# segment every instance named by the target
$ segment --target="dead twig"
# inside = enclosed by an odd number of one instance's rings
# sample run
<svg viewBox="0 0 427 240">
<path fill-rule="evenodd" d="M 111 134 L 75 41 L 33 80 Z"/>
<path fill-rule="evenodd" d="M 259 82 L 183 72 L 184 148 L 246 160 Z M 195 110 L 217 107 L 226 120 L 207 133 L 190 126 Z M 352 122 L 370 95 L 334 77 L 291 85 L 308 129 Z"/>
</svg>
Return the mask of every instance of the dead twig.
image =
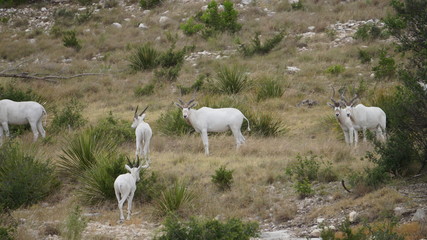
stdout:
<svg viewBox="0 0 427 240">
<path fill-rule="evenodd" d="M 16 78 L 31 79 L 42 80 L 55 83 L 59 82 L 54 80 L 57 79 L 68 79 L 86 76 L 97 75 L 105 75 L 102 73 L 86 73 L 78 74 L 70 76 L 57 76 L 53 75 L 43 76 L 32 75 L 27 73 L 11 73 L 13 74 L 2 73 L 5 71 L 1 72 L 0 73 L 0 77 L 7 77 Z"/>
<path fill-rule="evenodd" d="M 345 185 L 345 183 L 343 179 L 341 182 L 343 187 L 347 192 L 351 193 L 351 192 Z"/>
</svg>

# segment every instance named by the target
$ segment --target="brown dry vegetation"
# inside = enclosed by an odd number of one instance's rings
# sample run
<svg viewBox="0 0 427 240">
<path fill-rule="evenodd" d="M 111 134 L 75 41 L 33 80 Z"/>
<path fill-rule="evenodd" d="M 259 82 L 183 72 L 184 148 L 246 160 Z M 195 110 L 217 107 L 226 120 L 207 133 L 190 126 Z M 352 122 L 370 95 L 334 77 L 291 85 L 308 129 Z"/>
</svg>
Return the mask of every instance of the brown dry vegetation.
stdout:
<svg viewBox="0 0 427 240">
<path fill-rule="evenodd" d="M 390 44 L 383 41 L 363 42 L 359 41 L 333 48 L 325 31 L 329 25 L 338 21 L 379 19 L 389 13 L 388 0 L 358 1 L 304 1 L 305 11 L 290 11 L 290 5 L 285 1 L 257 1 L 243 10 L 238 9 L 243 29 L 235 35 L 224 34 L 207 40 L 198 36 L 186 37 L 179 28 L 182 19 L 196 14 L 203 4 L 199 2 L 168 1 L 163 5 L 144 14 L 141 8 L 129 13 L 120 6 L 111 9 L 101 8 L 88 23 L 72 26 L 83 48 L 79 51 L 64 47 L 61 39 L 43 32 L 39 34 L 24 33 L 26 26 L 24 21 L 12 27 L 2 25 L 0 32 L 0 70 L 7 68 L 9 62 L 13 64 L 28 59 L 33 59 L 21 68 L 21 72 L 67 75 L 85 72 L 103 73 L 103 75 L 61 80 L 57 84 L 43 81 L 1 78 L 0 85 L 6 86 L 10 83 L 21 89 L 30 89 L 44 98 L 47 111 L 64 106 L 71 98 L 76 98 L 84 104 L 83 116 L 92 124 L 107 116 L 110 111 L 117 117 L 131 123 L 134 107 L 150 105 L 146 120 L 153 128 L 154 134 L 151 147 L 152 164 L 150 170 L 157 173 L 164 182 L 170 184 L 175 180 L 186 180 L 196 195 L 193 204 L 182 210 L 182 216 L 199 216 L 227 218 L 236 217 L 261 221 L 266 220 L 282 224 L 296 216 L 297 208 L 294 202 L 297 196 L 291 182 L 285 177 L 284 168 L 299 155 L 315 154 L 333 163 L 333 171 L 337 173 L 340 179 L 355 171 L 361 171 L 371 163 L 360 159 L 373 148 L 370 143 L 360 143 L 358 148 L 346 146 L 340 129 L 331 117 L 333 111 L 326 105 L 331 93 L 330 86 L 358 86 L 363 79 L 368 87 L 361 101 L 368 106 L 374 101 L 377 94 L 386 94 L 395 83 L 391 81 L 376 81 L 369 77 L 374 63 L 362 65 L 358 59 L 358 50 L 367 44 L 370 49 L 379 49 Z M 225 134 L 209 136 L 211 156 L 204 156 L 202 143 L 199 135 L 176 137 L 165 136 L 160 133 L 156 122 L 161 115 L 174 107 L 172 103 L 181 97 L 176 85 L 190 86 L 202 73 L 215 76 L 218 66 L 232 65 L 245 66 L 252 82 L 267 76 L 279 77 L 286 88 L 281 98 L 257 102 L 255 87 L 249 88 L 242 93 L 231 97 L 224 95 L 211 96 L 207 93 L 198 93 L 198 100 L 230 98 L 244 104 L 253 112 L 271 114 L 282 120 L 288 130 L 280 137 L 259 137 L 243 132 L 248 141 L 239 151 L 235 150 L 233 137 Z M 219 60 L 203 57 L 194 63 L 186 61 L 176 82 L 156 84 L 153 95 L 140 97 L 134 96 L 134 89 L 152 82 L 153 72 L 130 72 L 128 59 L 136 47 L 150 41 L 157 49 L 167 49 L 170 45 L 166 33 L 177 34 L 177 48 L 195 44 L 195 52 L 204 50 L 212 52 L 236 49 L 235 38 L 247 43 L 259 31 L 264 40 L 283 28 L 286 33 L 285 39 L 268 55 L 244 58 L 237 54 Z M 306 218 L 308 222 L 320 216 L 327 217 L 340 216 L 342 209 L 354 209 L 366 212 L 368 219 L 377 219 L 376 213 L 393 210 L 395 205 L 411 201 L 393 190 L 386 188 L 355 199 L 338 187 L 330 189 L 320 187 L 322 194 L 336 199 L 336 203 L 311 212 Z M 49 200 L 47 206 L 40 204 L 13 212 L 13 217 L 37 220 L 37 224 L 64 220 L 69 207 L 77 200 L 67 182 L 62 190 Z M 39 153 L 56 162 L 72 132 L 50 136 L 48 141 L 38 141 L 35 145 Z M 230 192 L 219 192 L 211 182 L 211 176 L 222 164 L 234 170 L 234 183 Z M 133 206 L 138 213 L 129 224 L 145 221 L 161 222 L 153 203 L 142 203 L 136 199 Z M 90 220 L 115 224 L 118 217 L 116 206 L 114 202 L 85 210 L 103 213 Z M 320 104 L 312 108 L 297 107 L 298 102 L 308 98 L 317 100 Z M 328 74 L 324 70 L 333 65 L 345 66 L 344 73 L 337 75 Z M 127 142 L 118 150 L 130 156 L 134 155 L 134 142 Z M 314 26 L 317 34 L 314 38 L 300 38 L 295 35 L 307 32 L 308 26 Z M 158 25 L 158 19 L 165 11 L 172 20 L 166 25 Z M 31 145 L 32 133 L 26 133 L 19 138 L 27 145 Z M 291 75 L 287 72 L 287 66 L 298 66 L 302 71 Z M 21 239 L 25 239 L 27 230 L 39 227 L 26 225 L 20 232 Z M 136 28 L 140 22 L 146 24 L 150 29 L 144 30 Z M 311 50 L 299 52 L 296 47 L 302 44 Z M 267 15 L 264 8 L 276 11 L 272 18 Z M 120 30 L 112 26 L 112 22 L 120 22 L 123 26 Z M 101 59 L 91 60 L 98 54 L 103 55 Z M 47 122 L 48 127 L 53 117 L 50 113 Z M 64 63 L 62 59 L 72 59 L 71 63 Z M 35 43 L 29 43 L 30 38 L 35 39 Z"/>
</svg>

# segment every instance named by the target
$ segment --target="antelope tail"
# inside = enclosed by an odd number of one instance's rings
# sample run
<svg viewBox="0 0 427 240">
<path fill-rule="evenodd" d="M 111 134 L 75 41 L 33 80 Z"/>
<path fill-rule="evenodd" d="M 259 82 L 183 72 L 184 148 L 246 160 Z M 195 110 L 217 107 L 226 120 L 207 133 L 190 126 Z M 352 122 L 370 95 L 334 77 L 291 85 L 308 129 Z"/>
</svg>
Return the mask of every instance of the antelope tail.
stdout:
<svg viewBox="0 0 427 240">
<path fill-rule="evenodd" d="M 248 122 L 248 126 L 247 130 L 250 131 L 251 131 L 250 126 L 249 120 L 244 116 L 243 116 L 246 121 Z"/>
</svg>

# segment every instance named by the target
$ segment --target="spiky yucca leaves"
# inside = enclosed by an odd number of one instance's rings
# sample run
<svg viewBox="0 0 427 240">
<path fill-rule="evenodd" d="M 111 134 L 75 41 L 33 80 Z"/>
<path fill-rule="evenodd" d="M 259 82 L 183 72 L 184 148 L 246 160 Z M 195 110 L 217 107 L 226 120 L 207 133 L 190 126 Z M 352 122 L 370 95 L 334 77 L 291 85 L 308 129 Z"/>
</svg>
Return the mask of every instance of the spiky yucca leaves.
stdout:
<svg viewBox="0 0 427 240">
<path fill-rule="evenodd" d="M 151 69 L 155 68 L 159 65 L 158 58 L 160 57 L 161 53 L 160 53 L 154 48 L 149 44 L 145 44 L 144 46 L 138 47 L 130 57 L 129 61 L 130 61 L 129 67 L 133 70 L 136 71 L 142 71 Z"/>
<path fill-rule="evenodd" d="M 117 157 L 111 158 L 105 155 L 97 158 L 97 163 L 83 173 L 79 179 L 81 183 L 81 187 L 78 191 L 80 199 L 83 202 L 87 204 L 92 205 L 98 204 L 106 201 L 115 199 L 115 192 L 113 191 L 113 187 L 115 179 L 121 174 L 127 173 L 124 167 L 126 161 L 123 155 Z"/>
<path fill-rule="evenodd" d="M 116 147 L 115 143 L 108 138 L 104 137 L 104 135 L 96 132 L 91 128 L 79 133 L 77 133 L 68 143 L 65 148 L 62 149 L 63 153 L 60 157 L 60 159 L 57 165 L 60 172 L 71 179 L 75 179 L 87 170 L 91 168 L 96 163 L 99 156 L 113 152 Z"/>
<path fill-rule="evenodd" d="M 24 149 L 20 144 L 13 142 L 5 142 L 0 149 L 0 208 L 16 209 L 24 205 L 31 205 L 45 198 L 54 190 L 58 187 L 59 183 L 49 162 L 43 162 L 37 159 L 33 153 L 24 151 Z"/>
<path fill-rule="evenodd" d="M 220 93 L 227 94 L 236 94 L 241 92 L 245 89 L 249 87 L 250 82 L 248 76 L 243 68 L 238 66 L 233 66 L 229 67 L 225 66 L 222 66 L 217 73 L 217 77 L 213 87 L 215 91 Z"/>
<path fill-rule="evenodd" d="M 195 197 L 194 193 L 187 188 L 186 184 L 182 182 L 176 181 L 174 185 L 161 192 L 160 197 L 157 202 L 157 208 L 161 215 L 166 215 L 170 213 L 175 213 L 187 204 L 191 203 L 191 202 Z"/>
<path fill-rule="evenodd" d="M 260 84 L 259 89 L 257 93 L 257 101 L 266 100 L 264 99 L 272 98 L 276 98 L 280 97 L 284 94 L 284 90 L 280 82 L 274 79 L 263 79 Z"/>
<path fill-rule="evenodd" d="M 286 132 L 287 128 L 285 127 L 280 119 L 274 117 L 269 114 L 265 114 L 263 113 L 258 116 L 254 116 L 252 113 L 249 118 L 251 122 L 251 132 L 259 136 L 269 137 L 274 136 L 278 136 Z"/>
</svg>

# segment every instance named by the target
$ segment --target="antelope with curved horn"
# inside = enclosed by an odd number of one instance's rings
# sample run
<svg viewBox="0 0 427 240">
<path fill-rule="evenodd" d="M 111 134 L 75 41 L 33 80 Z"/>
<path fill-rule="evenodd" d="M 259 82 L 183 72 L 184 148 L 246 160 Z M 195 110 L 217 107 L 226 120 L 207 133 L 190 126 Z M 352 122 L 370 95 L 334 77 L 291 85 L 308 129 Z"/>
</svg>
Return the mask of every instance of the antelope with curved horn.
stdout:
<svg viewBox="0 0 427 240">
<path fill-rule="evenodd" d="M 241 128 L 244 118 L 248 123 L 248 131 L 250 131 L 249 120 L 243 115 L 241 111 L 235 108 L 218 108 L 216 109 L 207 107 L 203 107 L 196 110 L 192 108 L 197 105 L 194 98 L 185 104 L 180 98 L 179 103 L 175 103 L 175 105 L 181 108 L 184 119 L 195 129 L 195 131 L 201 134 L 202 139 L 206 155 L 209 155 L 209 151 L 208 132 L 224 132 L 230 129 L 235 137 L 236 145 L 237 150 L 245 141 L 245 137 L 241 134 Z"/>
<path fill-rule="evenodd" d="M 356 104 L 356 100 L 360 98 L 356 93 L 351 101 L 350 99 L 349 103 L 342 94 L 341 98 L 341 102 L 345 105 L 345 109 L 346 116 L 350 119 L 356 130 L 362 129 L 363 133 L 363 141 L 366 142 L 366 131 L 367 129 L 371 130 L 375 130 L 377 138 L 381 138 L 384 142 L 386 138 L 386 114 L 381 108 L 377 107 L 367 107 L 362 104 Z"/>
<path fill-rule="evenodd" d="M 138 106 L 137 106 L 134 114 L 134 118 L 133 122 L 131 126 L 133 128 L 135 128 L 136 144 L 136 149 L 135 154 L 137 158 L 139 154 L 140 156 L 144 156 L 144 159 L 149 161 L 149 147 L 152 136 L 152 130 L 149 124 L 144 121 L 145 115 L 146 117 L 145 112 L 148 108 L 148 106 L 138 115 L 137 110 L 138 112 Z"/>
<path fill-rule="evenodd" d="M 331 97 L 330 100 L 334 103 L 332 104 L 328 102 L 327 104 L 334 109 L 335 115 L 336 118 L 339 123 L 339 124 L 343 131 L 346 143 L 351 145 L 352 143 L 353 145 L 353 138 L 356 145 L 358 140 L 357 135 L 357 131 L 356 131 L 354 126 L 349 118 L 347 118 L 344 109 L 342 109 L 342 105 L 339 101 L 335 101 L 333 98 L 335 95 L 335 89 L 332 87 L 333 92 Z"/>
<path fill-rule="evenodd" d="M 149 162 L 146 161 L 146 164 L 142 166 L 140 163 L 139 157 L 137 157 L 137 162 L 131 163 L 128 157 L 127 159 L 129 163 L 125 165 L 126 170 L 130 172 L 128 173 L 119 175 L 116 179 L 114 183 L 114 188 L 116 197 L 118 201 L 118 205 L 120 213 L 120 222 L 123 222 L 124 218 L 123 211 L 123 205 L 126 200 L 128 201 L 128 209 L 127 220 L 130 220 L 131 214 L 132 203 L 135 191 L 136 191 L 136 184 L 140 179 L 140 170 L 145 169 L 149 167 Z"/>
</svg>

